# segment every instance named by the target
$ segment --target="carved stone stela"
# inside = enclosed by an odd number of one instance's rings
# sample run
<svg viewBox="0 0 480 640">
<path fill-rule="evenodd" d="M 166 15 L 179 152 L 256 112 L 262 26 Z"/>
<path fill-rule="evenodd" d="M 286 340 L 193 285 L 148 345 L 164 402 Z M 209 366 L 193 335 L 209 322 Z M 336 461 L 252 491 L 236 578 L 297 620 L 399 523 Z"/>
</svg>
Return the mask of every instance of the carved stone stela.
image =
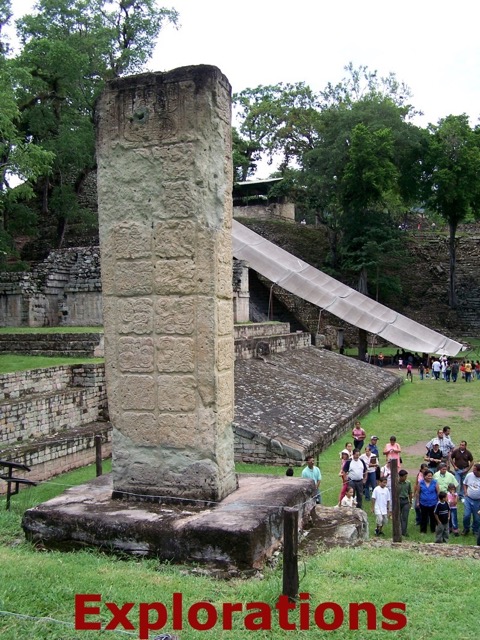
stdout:
<svg viewBox="0 0 480 640">
<path fill-rule="evenodd" d="M 111 81 L 98 103 L 97 123 L 98 194 L 104 313 L 107 388 L 110 416 L 114 426 L 113 453 L 114 492 L 140 496 L 162 496 L 219 501 L 237 487 L 233 454 L 233 331 L 232 298 L 230 84 L 216 67 L 201 66 L 180 68 L 167 73 L 146 74 Z"/>
</svg>

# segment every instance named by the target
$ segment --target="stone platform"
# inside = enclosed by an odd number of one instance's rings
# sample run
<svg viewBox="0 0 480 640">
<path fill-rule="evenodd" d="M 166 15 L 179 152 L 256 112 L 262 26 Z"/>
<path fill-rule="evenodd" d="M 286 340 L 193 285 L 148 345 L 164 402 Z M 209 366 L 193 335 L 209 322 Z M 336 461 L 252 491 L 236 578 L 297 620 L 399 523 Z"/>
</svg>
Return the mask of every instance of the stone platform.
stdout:
<svg viewBox="0 0 480 640">
<path fill-rule="evenodd" d="M 86 484 L 69 489 L 60 496 L 26 511 L 24 515 L 22 525 L 28 539 L 45 547 L 66 550 L 90 546 L 113 552 L 121 552 L 143 557 L 151 556 L 176 562 L 196 562 L 247 569 L 260 568 L 280 545 L 283 533 L 283 507 L 298 507 L 300 527 L 308 520 L 315 506 L 313 483 L 309 480 L 281 476 L 240 474 L 238 489 L 213 507 L 198 507 L 189 503 L 178 505 L 112 500 L 112 480 L 110 475 L 102 476 Z"/>
</svg>

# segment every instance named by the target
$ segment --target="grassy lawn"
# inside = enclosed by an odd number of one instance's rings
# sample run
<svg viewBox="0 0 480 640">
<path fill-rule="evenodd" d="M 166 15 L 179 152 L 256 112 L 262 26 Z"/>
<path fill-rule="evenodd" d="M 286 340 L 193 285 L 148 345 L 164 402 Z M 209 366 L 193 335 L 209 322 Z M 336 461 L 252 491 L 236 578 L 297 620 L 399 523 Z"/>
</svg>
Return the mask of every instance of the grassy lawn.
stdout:
<svg viewBox="0 0 480 640">
<path fill-rule="evenodd" d="M 0 499 L 0 565 L 2 569 L 0 588 L 0 610 L 37 618 L 48 617 L 54 620 L 39 620 L 0 614 L 1 640 L 90 640 L 101 638 L 129 638 L 122 626 L 112 631 L 74 631 L 74 594 L 101 594 L 100 615 L 86 616 L 88 621 L 102 620 L 103 626 L 113 617 L 103 602 L 125 603 L 164 602 L 169 618 L 163 632 L 172 631 L 172 597 L 175 592 L 183 595 L 184 629 L 176 632 L 182 640 L 197 640 L 208 637 L 232 640 L 296 638 L 335 640 L 346 639 L 362 640 L 393 637 L 402 640 L 442 640 L 449 637 L 473 640 L 478 633 L 474 579 L 480 567 L 479 561 L 462 555 L 462 547 L 455 557 L 423 554 L 405 544 L 397 547 L 364 545 L 353 549 L 319 549 L 315 556 L 300 555 L 300 591 L 309 594 L 312 611 L 322 602 L 332 602 L 345 613 L 339 630 L 317 630 L 312 613 L 309 629 L 290 631 L 281 629 L 274 608 L 271 630 L 247 631 L 244 626 L 245 611 L 233 613 L 233 631 L 221 630 L 221 618 L 210 632 L 191 629 L 186 612 L 193 603 L 205 600 L 221 613 L 223 603 L 265 602 L 273 608 L 282 589 L 281 564 L 248 579 L 216 580 L 206 575 L 192 574 L 191 568 L 150 560 L 121 559 L 90 550 L 72 553 L 43 552 L 34 550 L 24 539 L 20 526 L 21 516 L 25 509 L 62 491 L 66 485 L 80 482 L 94 475 L 94 467 L 88 467 L 12 497 L 12 512 L 4 512 L 4 499 Z M 438 426 L 451 425 L 453 442 L 466 439 L 476 459 L 480 458 L 477 432 L 480 415 L 480 382 L 449 384 L 427 380 L 420 382 L 416 376 L 413 383 L 404 384 L 399 391 L 361 421 L 369 435 L 379 435 L 381 448 L 393 433 L 403 448 L 426 442 L 434 435 Z M 320 456 L 324 505 L 335 505 L 340 487 L 338 472 L 340 451 L 349 437 L 344 437 Z M 349 603 L 372 602 L 377 611 L 376 630 L 367 630 L 365 613 L 360 615 L 360 631 L 348 630 Z M 407 626 L 393 633 L 381 628 L 382 621 L 391 623 L 382 613 L 382 607 L 389 602 L 405 603 Z M 420 454 L 407 453 L 402 456 L 406 469 L 417 470 L 421 460 Z M 286 469 L 238 465 L 238 470 L 282 474 Z M 127 616 L 137 630 L 139 610 L 137 604 Z M 412 516 L 410 524 L 410 542 L 419 539 Z M 475 540 L 471 537 L 451 540 L 471 547 Z M 288 622 L 299 625 L 298 611 L 291 611 Z M 434 538 L 429 534 L 422 539 L 430 543 Z M 137 638 L 139 633 L 130 630 L 130 637 Z"/>
<path fill-rule="evenodd" d="M 0 327 L 0 334 L 38 334 L 79 333 L 103 333 L 103 327 L 96 326 L 92 327 L 61 326 L 60 326 L 54 327 Z"/>
<path fill-rule="evenodd" d="M 92 363 L 104 362 L 104 358 L 95 358 L 61 357 L 55 357 L 35 356 L 8 354 L 2 354 L 0 357 L 0 374 L 7 373 L 12 373 L 16 371 L 22 371 L 64 365 Z"/>
</svg>

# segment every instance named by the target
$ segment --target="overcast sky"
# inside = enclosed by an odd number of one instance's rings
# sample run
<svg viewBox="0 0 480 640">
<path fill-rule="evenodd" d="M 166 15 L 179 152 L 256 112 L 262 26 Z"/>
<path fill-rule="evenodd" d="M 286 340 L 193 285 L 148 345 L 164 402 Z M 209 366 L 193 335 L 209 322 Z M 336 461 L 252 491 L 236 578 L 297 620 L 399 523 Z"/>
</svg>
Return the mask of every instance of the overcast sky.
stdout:
<svg viewBox="0 0 480 640">
<path fill-rule="evenodd" d="M 154 57 L 147 66 L 154 71 L 163 71 L 191 64 L 210 64 L 218 66 L 228 78 L 235 92 L 260 85 L 304 81 L 315 90 L 323 89 L 328 82 L 335 84 L 345 75 L 343 69 L 351 60 L 355 67 L 365 65 L 383 75 L 394 72 L 399 80 L 405 82 L 413 92 L 412 104 L 426 115 L 416 122 L 423 126 L 449 114 L 468 113 L 472 125 L 479 123 L 480 109 L 480 2 L 476 0 L 457 0 L 454 4 L 443 0 L 299 0 L 291 2 L 279 0 L 173 0 L 158 0 L 160 5 L 177 9 L 180 14 L 180 29 L 166 26 L 161 33 Z M 16 16 L 30 10 L 33 0 L 12 0 Z"/>
<path fill-rule="evenodd" d="M 449 114 L 469 113 L 472 125 L 477 124 L 480 113 L 480 3 L 476 0 L 458 0 L 454 3 L 443 0 L 297 0 L 290 2 L 279 0 L 172 0 L 171 6 L 179 11 L 181 28 L 177 31 L 168 26 L 161 34 L 155 55 L 149 67 L 153 70 L 166 70 L 190 64 L 214 64 L 229 78 L 235 92 L 262 84 L 304 81 L 316 90 L 322 89 L 329 81 L 335 84 L 344 76 L 343 67 L 351 61 L 357 66 L 364 65 L 385 75 L 391 71 L 412 88 L 414 106 L 426 113 L 420 124 L 425 125 Z"/>
</svg>

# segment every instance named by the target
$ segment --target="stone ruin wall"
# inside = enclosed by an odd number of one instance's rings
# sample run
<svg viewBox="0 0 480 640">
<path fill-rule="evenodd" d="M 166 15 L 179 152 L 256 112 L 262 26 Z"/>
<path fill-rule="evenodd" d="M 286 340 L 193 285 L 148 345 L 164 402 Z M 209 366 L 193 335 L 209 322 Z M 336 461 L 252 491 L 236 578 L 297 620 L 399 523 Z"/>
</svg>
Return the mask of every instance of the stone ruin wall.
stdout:
<svg viewBox="0 0 480 640">
<path fill-rule="evenodd" d="M 106 414 L 107 408 L 104 366 L 95 364 L 81 365 L 76 364 L 63 367 L 54 367 L 0 375 L 0 447 L 4 448 L 61 432 L 97 421 Z"/>
<path fill-rule="evenodd" d="M 53 367 L 0 375 L 0 459 L 9 460 L 22 463 L 32 468 L 31 473 L 15 473 L 35 481 L 41 481 L 64 472 L 95 462 L 94 435 L 102 435 L 102 454 L 104 458 L 111 454 L 111 426 L 107 420 L 108 416 L 104 364 Z M 0 493 L 6 492 L 6 484 L 0 481 Z"/>
<path fill-rule="evenodd" d="M 1 274 L 0 287 L 0 326 L 26 326 L 33 327 L 56 326 L 101 326 L 103 322 L 102 317 L 102 303 L 99 247 L 81 247 L 52 251 L 47 259 L 36 265 L 32 272 L 5 272 Z"/>
<path fill-rule="evenodd" d="M 257 205 L 235 206 L 233 210 L 234 217 L 243 217 L 258 220 L 266 220 L 277 219 L 290 222 L 295 222 L 295 204 L 290 202 L 284 203 L 271 203 L 267 205 Z"/>
</svg>

